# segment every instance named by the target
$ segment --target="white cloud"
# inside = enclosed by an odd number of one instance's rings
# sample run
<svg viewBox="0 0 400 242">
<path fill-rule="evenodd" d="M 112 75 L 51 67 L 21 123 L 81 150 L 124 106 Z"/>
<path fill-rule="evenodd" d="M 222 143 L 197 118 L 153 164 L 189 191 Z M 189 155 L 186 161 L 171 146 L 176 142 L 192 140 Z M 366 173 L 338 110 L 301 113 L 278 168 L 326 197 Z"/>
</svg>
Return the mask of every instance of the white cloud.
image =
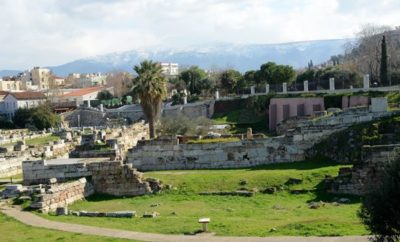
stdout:
<svg viewBox="0 0 400 242">
<path fill-rule="evenodd" d="M 1 0 L 0 5 L 2 12 L 0 16 L 0 69 L 22 69 L 37 65 L 56 65 L 79 58 L 111 52 L 142 48 L 165 48 L 198 45 L 216 41 L 242 43 L 273 43 L 306 40 L 352 37 L 362 24 L 369 23 L 383 24 L 393 26 L 399 23 L 400 2 L 396 0 L 371 1 L 367 0 L 332 0 L 328 1 L 314 0 L 116 0 L 64 0 Z"/>
</svg>

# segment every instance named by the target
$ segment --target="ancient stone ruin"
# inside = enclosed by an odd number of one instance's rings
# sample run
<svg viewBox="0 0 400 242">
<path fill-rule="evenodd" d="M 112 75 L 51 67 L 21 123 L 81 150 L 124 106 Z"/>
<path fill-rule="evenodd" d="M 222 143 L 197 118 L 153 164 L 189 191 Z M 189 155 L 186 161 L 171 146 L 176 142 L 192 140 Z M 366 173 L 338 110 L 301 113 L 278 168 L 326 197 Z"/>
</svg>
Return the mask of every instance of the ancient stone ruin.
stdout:
<svg viewBox="0 0 400 242">
<path fill-rule="evenodd" d="M 400 157 L 400 144 L 395 144 L 391 145 L 364 146 L 362 152 L 362 162 L 354 164 L 353 168 L 340 168 L 338 177 L 332 178 L 327 178 L 326 181 L 328 189 L 328 192 L 336 194 L 343 194 L 364 195 L 377 188 L 383 179 L 385 167 L 392 161 Z"/>
<path fill-rule="evenodd" d="M 70 204 L 75 201 L 96 193 L 117 196 L 138 196 L 157 192 L 162 189 L 162 185 L 159 180 L 150 178 L 144 179 L 141 173 L 136 170 L 129 164 L 124 164 L 120 161 L 112 161 L 107 159 L 95 158 L 89 159 L 68 159 L 24 161 L 22 166 L 23 170 L 24 185 L 30 186 L 35 185 L 42 186 L 39 195 L 35 196 L 36 200 L 32 203 L 33 207 L 45 212 L 53 211 L 58 207 Z"/>
</svg>

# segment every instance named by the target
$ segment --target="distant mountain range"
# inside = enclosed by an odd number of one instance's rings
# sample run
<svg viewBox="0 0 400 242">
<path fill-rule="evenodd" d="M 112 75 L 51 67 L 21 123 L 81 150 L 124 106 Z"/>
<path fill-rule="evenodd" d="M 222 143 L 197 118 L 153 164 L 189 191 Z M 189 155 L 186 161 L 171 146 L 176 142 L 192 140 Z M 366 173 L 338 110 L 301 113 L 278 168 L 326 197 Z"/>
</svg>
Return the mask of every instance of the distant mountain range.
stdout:
<svg viewBox="0 0 400 242">
<path fill-rule="evenodd" d="M 233 68 L 242 72 L 253 69 L 258 69 L 261 64 L 271 61 L 281 64 L 291 65 L 296 68 L 306 67 L 308 62 L 312 60 L 314 64 L 325 62 L 333 55 L 342 54 L 344 51 L 344 45 L 352 39 L 336 39 L 334 40 L 323 40 L 296 42 L 279 44 L 232 44 L 220 43 L 207 46 L 198 46 L 185 49 L 172 49 L 157 51 L 152 51 L 134 50 L 103 55 L 76 60 L 62 65 L 49 67 L 56 75 L 65 76 L 72 72 L 85 73 L 119 71 L 125 71 L 132 72 L 132 67 L 145 59 L 149 59 L 161 62 L 173 62 L 177 63 L 181 66 L 197 65 L 205 69 L 220 69 Z M 12 71 L 0 71 L 0 75 L 5 75 L 2 73 L 12 73 Z"/>
</svg>

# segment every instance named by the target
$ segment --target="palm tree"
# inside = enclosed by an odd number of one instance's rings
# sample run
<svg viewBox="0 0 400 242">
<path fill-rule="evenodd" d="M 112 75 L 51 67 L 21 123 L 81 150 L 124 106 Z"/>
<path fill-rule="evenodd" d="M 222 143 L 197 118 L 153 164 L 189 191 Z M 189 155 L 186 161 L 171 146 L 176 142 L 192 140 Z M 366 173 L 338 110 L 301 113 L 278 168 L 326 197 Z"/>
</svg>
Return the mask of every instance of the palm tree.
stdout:
<svg viewBox="0 0 400 242">
<path fill-rule="evenodd" d="M 134 66 L 134 70 L 138 75 L 134 80 L 134 86 L 133 88 L 134 92 L 138 94 L 143 111 L 149 123 L 149 130 L 151 139 L 156 136 L 155 127 L 155 123 L 158 119 L 160 115 L 161 111 L 162 101 L 166 96 L 166 78 L 162 74 L 162 69 L 160 64 L 153 62 L 149 60 L 145 60 L 138 65 Z"/>
</svg>

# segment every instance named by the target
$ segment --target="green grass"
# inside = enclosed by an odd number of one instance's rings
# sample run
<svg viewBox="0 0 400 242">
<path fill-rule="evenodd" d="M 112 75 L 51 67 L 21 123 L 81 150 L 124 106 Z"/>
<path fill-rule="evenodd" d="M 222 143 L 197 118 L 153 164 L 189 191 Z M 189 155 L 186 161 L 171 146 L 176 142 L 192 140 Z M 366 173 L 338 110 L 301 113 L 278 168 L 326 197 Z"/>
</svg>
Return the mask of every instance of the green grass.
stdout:
<svg viewBox="0 0 400 242">
<path fill-rule="evenodd" d="M 12 176 L 4 177 L 0 177 L 0 179 L 12 179 L 10 178 L 15 179 L 22 179 L 23 177 L 22 173 L 18 174 Z"/>
<path fill-rule="evenodd" d="M 66 241 L 85 242 L 89 242 L 106 241 L 110 242 L 115 241 L 132 241 L 130 240 L 109 238 L 105 237 L 88 235 L 79 234 L 46 229 L 36 228 L 22 224 L 14 219 L 0 213 L 0 240 L 3 242 L 19 242 L 23 241 L 38 242 Z"/>
<path fill-rule="evenodd" d="M 238 138 L 234 137 L 231 137 L 227 138 L 220 138 L 206 139 L 194 140 L 190 140 L 189 139 L 188 144 L 204 144 L 213 143 L 230 142 L 238 142 L 241 140 Z"/>
<path fill-rule="evenodd" d="M 105 218 L 92 218 L 82 217 L 41 215 L 46 218 L 60 221 L 137 231 L 179 234 L 197 231 L 200 227 L 196 220 L 201 217 L 211 217 L 210 229 L 218 235 L 257 236 L 297 235 L 306 236 L 360 235 L 368 233 L 357 217 L 357 211 L 360 205 L 360 197 L 350 197 L 351 203 L 338 206 L 331 204 L 335 197 L 325 193 L 322 188 L 322 181 L 326 175 L 337 175 L 338 170 L 341 166 L 329 163 L 307 162 L 297 163 L 272 165 L 250 169 L 220 170 L 174 171 L 147 172 L 144 176 L 159 178 L 166 184 L 170 184 L 176 188 L 161 194 L 129 198 L 117 198 L 101 195 L 97 195 L 76 203 L 69 208 L 73 210 L 101 211 L 136 210 L 140 216 L 146 211 L 155 211 L 160 212 L 161 216 L 153 219 L 137 218 L 127 219 Z M 300 178 L 304 180 L 302 184 L 290 186 L 285 190 L 271 195 L 259 193 L 252 197 L 226 196 L 202 196 L 197 193 L 212 191 L 231 191 L 242 188 L 261 190 L 271 186 L 282 185 L 290 178 Z M 328 202 L 325 206 L 318 209 L 309 209 L 306 204 L 311 201 L 321 201 Z M 290 194 L 288 189 L 306 189 L 313 190 L 305 194 L 297 195 Z M 239 184 L 242 179 L 248 183 L 244 185 Z M 161 205 L 156 207 L 151 207 L 152 203 Z M 276 228 L 276 232 L 270 232 L 271 228 Z"/>
<path fill-rule="evenodd" d="M 26 144 L 29 145 L 44 145 L 50 142 L 56 141 L 60 139 L 61 138 L 55 135 L 49 135 L 47 136 L 39 137 L 30 139 L 26 139 Z"/>
</svg>

